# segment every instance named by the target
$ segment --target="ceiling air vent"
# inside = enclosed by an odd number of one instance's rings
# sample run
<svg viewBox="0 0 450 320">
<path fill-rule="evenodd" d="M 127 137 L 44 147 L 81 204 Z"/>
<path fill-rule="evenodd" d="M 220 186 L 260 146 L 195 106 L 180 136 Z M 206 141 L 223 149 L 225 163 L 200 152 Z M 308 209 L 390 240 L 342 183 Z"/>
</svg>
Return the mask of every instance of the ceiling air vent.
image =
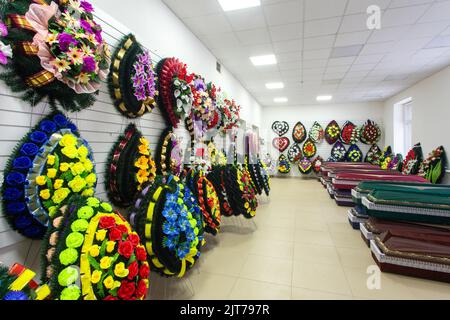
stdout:
<svg viewBox="0 0 450 320">
<path fill-rule="evenodd" d="M 217 61 L 216 64 L 216 69 L 220 74 L 221 72 L 221 67 L 222 67 L 220 63 Z"/>
</svg>

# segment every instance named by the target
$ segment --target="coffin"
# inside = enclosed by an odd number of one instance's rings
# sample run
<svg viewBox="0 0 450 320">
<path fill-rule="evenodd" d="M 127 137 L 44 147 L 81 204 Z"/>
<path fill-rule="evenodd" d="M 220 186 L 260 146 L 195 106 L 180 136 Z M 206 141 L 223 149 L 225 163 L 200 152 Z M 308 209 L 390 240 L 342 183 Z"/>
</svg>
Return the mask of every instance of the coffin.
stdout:
<svg viewBox="0 0 450 320">
<path fill-rule="evenodd" d="M 370 247 L 372 252 L 372 256 L 383 272 L 387 272 L 440 281 L 450 282 L 450 230 L 445 228 L 407 224 L 397 224 L 391 226 L 384 224 L 387 230 L 376 236 L 370 242 Z"/>
<path fill-rule="evenodd" d="M 380 181 L 403 182 L 426 183 L 430 183 L 425 179 L 418 176 L 396 174 L 392 174 L 387 171 L 383 173 L 372 174 L 358 173 L 341 173 L 337 174 L 335 178 L 332 179 L 332 184 L 335 189 L 352 189 L 358 186 L 359 183 L 363 181 Z"/>
<path fill-rule="evenodd" d="M 448 194 L 450 186 L 446 188 L 441 188 L 437 190 L 428 190 L 421 192 L 424 186 L 416 186 L 414 192 L 389 191 L 377 190 L 373 191 L 366 197 L 362 197 L 362 205 L 364 206 L 366 214 L 372 217 L 383 219 L 398 221 L 414 222 L 434 224 L 450 224 L 450 198 Z"/>
</svg>

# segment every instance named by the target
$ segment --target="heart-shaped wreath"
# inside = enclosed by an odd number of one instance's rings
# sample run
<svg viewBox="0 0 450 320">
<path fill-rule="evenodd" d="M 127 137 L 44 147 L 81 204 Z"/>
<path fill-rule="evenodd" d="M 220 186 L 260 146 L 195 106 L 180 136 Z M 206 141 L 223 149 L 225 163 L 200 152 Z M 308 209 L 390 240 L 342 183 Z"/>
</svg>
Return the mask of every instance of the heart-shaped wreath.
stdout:
<svg viewBox="0 0 450 320">
<path fill-rule="evenodd" d="M 289 125 L 288 123 L 284 121 L 280 122 L 281 121 L 277 121 L 272 124 L 272 129 L 278 136 L 282 136 L 286 134 L 289 130 Z"/>
<path fill-rule="evenodd" d="M 277 138 L 274 138 L 273 141 L 273 145 L 278 151 L 283 152 L 289 147 L 290 143 L 289 139 L 285 137 L 281 137 Z"/>
</svg>

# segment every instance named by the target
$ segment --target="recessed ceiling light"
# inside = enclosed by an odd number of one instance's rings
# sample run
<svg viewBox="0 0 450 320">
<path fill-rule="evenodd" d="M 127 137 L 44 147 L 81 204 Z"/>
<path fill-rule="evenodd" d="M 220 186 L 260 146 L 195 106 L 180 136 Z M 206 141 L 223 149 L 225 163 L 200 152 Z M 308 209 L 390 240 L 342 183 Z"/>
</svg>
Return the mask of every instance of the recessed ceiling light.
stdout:
<svg viewBox="0 0 450 320">
<path fill-rule="evenodd" d="M 266 88 L 271 90 L 276 89 L 283 89 L 284 87 L 284 83 L 280 82 L 274 82 L 272 83 L 266 83 Z"/>
<path fill-rule="evenodd" d="M 278 97 L 280 98 L 275 98 L 274 101 L 276 103 L 284 103 L 288 102 L 288 98 L 284 97 Z"/>
<path fill-rule="evenodd" d="M 221 6 L 224 11 L 230 11 L 248 8 L 260 6 L 261 4 L 260 0 L 218 0 Z"/>
<path fill-rule="evenodd" d="M 317 96 L 316 99 L 318 101 L 328 101 L 332 100 L 333 97 L 330 95 L 319 95 L 321 96 Z"/>
<path fill-rule="evenodd" d="M 271 54 L 270 55 L 266 55 L 250 57 L 250 59 L 255 66 L 272 65 L 277 64 L 277 61 L 275 55 Z"/>
</svg>

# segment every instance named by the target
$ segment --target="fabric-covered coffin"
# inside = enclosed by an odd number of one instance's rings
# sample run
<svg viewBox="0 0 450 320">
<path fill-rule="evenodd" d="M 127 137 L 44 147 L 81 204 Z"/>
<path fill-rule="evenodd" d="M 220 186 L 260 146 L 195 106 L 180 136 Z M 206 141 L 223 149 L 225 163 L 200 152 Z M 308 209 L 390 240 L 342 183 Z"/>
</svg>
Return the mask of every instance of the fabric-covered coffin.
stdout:
<svg viewBox="0 0 450 320">
<path fill-rule="evenodd" d="M 372 252 L 372 256 L 383 272 L 387 272 L 428 279 L 439 281 L 450 282 L 450 230 L 446 228 L 420 225 L 395 223 L 392 225 L 388 222 L 382 222 L 384 231 L 374 237 L 370 242 L 370 247 Z"/>
<path fill-rule="evenodd" d="M 450 187 L 436 190 L 428 190 L 424 192 L 420 191 L 421 186 L 417 186 L 415 192 L 399 191 L 374 191 L 362 199 L 362 204 L 365 208 L 367 215 L 383 219 L 399 221 L 405 221 L 436 224 L 450 224 L 450 198 L 446 189 Z"/>
<path fill-rule="evenodd" d="M 326 162 L 321 166 L 321 171 L 323 176 L 327 176 L 329 172 L 334 170 L 337 169 L 380 169 L 378 166 L 370 164 L 364 163 L 351 163 L 331 162 Z"/>
<path fill-rule="evenodd" d="M 380 172 L 375 174 L 369 173 L 340 173 L 335 176 L 332 180 L 333 187 L 336 189 L 352 189 L 356 187 L 360 182 L 365 181 L 387 181 L 406 182 L 410 182 L 427 183 L 427 180 L 421 177 L 415 176 L 407 176 L 396 173 L 384 172 Z"/>
<path fill-rule="evenodd" d="M 338 206 L 354 206 L 351 194 L 351 190 L 341 189 L 334 189 L 333 187 L 334 191 L 334 198 Z"/>
<path fill-rule="evenodd" d="M 353 229 L 358 230 L 360 229 L 360 225 L 365 223 L 368 219 L 369 217 L 363 214 L 355 207 L 350 209 L 347 211 L 348 220 Z"/>
</svg>

